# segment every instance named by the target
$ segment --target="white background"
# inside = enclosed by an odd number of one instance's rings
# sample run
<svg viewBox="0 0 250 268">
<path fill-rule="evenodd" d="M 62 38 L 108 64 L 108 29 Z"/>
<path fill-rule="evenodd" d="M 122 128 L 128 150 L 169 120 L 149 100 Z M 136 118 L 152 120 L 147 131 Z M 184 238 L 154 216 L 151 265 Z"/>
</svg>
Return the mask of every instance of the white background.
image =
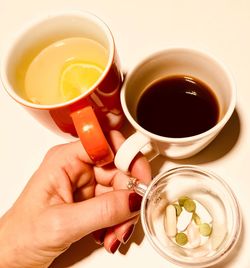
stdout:
<svg viewBox="0 0 250 268">
<path fill-rule="evenodd" d="M 0 47 L 1 53 L 7 37 L 18 29 L 23 24 L 42 13 L 58 10 L 70 9 L 87 10 L 97 15 L 107 23 L 113 33 L 124 71 L 129 70 L 142 58 L 155 51 L 171 46 L 187 46 L 202 49 L 211 53 L 226 64 L 233 73 L 238 90 L 237 107 L 231 119 L 222 132 L 211 145 L 199 154 L 192 158 L 176 162 L 159 157 L 152 162 L 154 174 L 180 164 L 195 164 L 209 169 L 222 176 L 229 184 L 237 196 L 243 212 L 243 228 L 240 240 L 235 250 L 225 262 L 215 267 L 222 268 L 250 268 L 250 208 L 250 148 L 249 143 L 250 111 L 250 1 L 236 0 L 144 0 L 127 0 L 123 1 L 115 0 L 38 0 L 0 0 Z M 71 138 L 66 139 L 51 132 L 38 123 L 21 107 L 8 96 L 0 84 L 0 216 L 4 213 L 12 204 L 30 177 L 38 166 L 47 150 L 54 145 L 65 142 Z M 103 266 L 124 268 L 137 266 L 144 267 L 176 267 L 165 260 L 155 252 L 144 237 L 142 229 L 139 224 L 130 242 L 124 246 L 114 255 L 109 254 L 101 247 L 96 246 L 90 237 L 86 237 L 72 246 L 69 250 L 56 260 L 52 267 L 82 267 L 95 268 Z"/>
</svg>

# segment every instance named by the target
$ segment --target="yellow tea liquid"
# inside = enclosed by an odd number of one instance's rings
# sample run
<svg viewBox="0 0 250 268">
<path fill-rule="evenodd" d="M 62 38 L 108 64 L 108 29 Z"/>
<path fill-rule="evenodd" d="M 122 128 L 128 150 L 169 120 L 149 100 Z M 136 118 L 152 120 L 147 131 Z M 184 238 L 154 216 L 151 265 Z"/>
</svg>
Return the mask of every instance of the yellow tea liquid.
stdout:
<svg viewBox="0 0 250 268">
<path fill-rule="evenodd" d="M 34 103 L 47 105 L 65 102 L 78 96 L 88 90 L 99 78 L 104 70 L 108 60 L 108 51 L 100 44 L 90 39 L 79 37 L 74 37 L 61 40 L 51 44 L 45 48 L 33 59 L 28 67 L 24 77 L 23 86 L 21 94 L 28 100 Z"/>
</svg>

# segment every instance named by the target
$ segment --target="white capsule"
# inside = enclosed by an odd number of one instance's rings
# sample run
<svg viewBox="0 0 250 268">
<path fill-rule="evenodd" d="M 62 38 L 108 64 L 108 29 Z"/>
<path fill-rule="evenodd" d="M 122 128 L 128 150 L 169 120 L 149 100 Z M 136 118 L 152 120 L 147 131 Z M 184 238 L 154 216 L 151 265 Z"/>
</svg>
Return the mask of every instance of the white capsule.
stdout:
<svg viewBox="0 0 250 268">
<path fill-rule="evenodd" d="M 199 246 L 201 242 L 201 238 L 200 235 L 199 230 L 196 224 L 192 221 L 188 226 L 187 228 L 187 232 L 188 240 L 190 244 L 191 247 L 194 248 L 198 247 Z"/>
<path fill-rule="evenodd" d="M 168 236 L 172 237 L 176 235 L 176 226 L 177 222 L 176 215 L 176 210 L 174 206 L 172 205 L 168 205 L 166 209 L 165 220 L 165 230 Z"/>
<path fill-rule="evenodd" d="M 196 204 L 196 209 L 195 211 L 198 216 L 199 214 L 199 216 L 202 220 L 202 222 L 206 223 L 210 223 L 212 222 L 212 218 L 210 214 L 206 208 L 200 203 L 195 200 L 194 201 Z"/>
<path fill-rule="evenodd" d="M 192 219 L 192 216 L 193 214 L 189 212 L 187 212 L 184 208 L 178 218 L 177 222 L 177 226 L 178 232 L 183 232 L 187 227 L 190 223 Z"/>
</svg>

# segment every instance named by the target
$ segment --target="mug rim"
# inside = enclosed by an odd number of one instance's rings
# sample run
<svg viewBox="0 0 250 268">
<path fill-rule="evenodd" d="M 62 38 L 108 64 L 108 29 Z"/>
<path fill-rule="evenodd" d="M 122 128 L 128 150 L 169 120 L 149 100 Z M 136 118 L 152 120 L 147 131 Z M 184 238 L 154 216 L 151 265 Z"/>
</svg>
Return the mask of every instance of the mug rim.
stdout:
<svg viewBox="0 0 250 268">
<path fill-rule="evenodd" d="M 149 55 L 135 65 L 131 71 L 129 71 L 125 77 L 125 80 L 122 86 L 120 95 L 121 97 L 121 103 L 124 113 L 128 120 L 133 126 L 137 131 L 139 131 L 148 137 L 154 140 L 161 142 L 168 142 L 174 144 L 182 143 L 191 142 L 202 139 L 214 133 L 218 133 L 228 121 L 232 115 L 235 109 L 236 105 L 236 86 L 231 72 L 228 68 L 223 62 L 218 60 L 215 56 L 208 52 L 200 49 L 188 47 L 169 47 L 162 50 L 153 53 Z M 140 67 L 146 64 L 153 59 L 158 57 L 163 54 L 171 52 L 177 52 L 179 51 L 189 53 L 198 54 L 210 58 L 217 65 L 221 68 L 226 75 L 229 82 L 232 95 L 230 101 L 228 108 L 226 112 L 218 123 L 211 128 L 202 133 L 191 136 L 178 138 L 161 136 L 153 133 L 147 130 L 140 125 L 134 118 L 131 114 L 126 104 L 126 88 L 127 84 L 132 76 L 138 71 Z"/>
<path fill-rule="evenodd" d="M 113 63 L 115 55 L 115 44 L 113 35 L 110 29 L 106 23 L 98 16 L 88 11 L 78 10 L 61 11 L 63 10 L 45 13 L 44 13 L 38 17 L 29 20 L 18 30 L 6 40 L 2 55 L 0 70 L 0 78 L 2 82 L 3 87 L 8 94 L 16 101 L 24 106 L 40 110 L 51 110 L 68 106 L 73 104 L 92 93 L 97 87 L 106 77 Z M 33 103 L 23 98 L 17 94 L 12 86 L 9 82 L 8 76 L 6 71 L 9 58 L 11 57 L 11 53 L 13 49 L 18 43 L 22 39 L 23 35 L 33 28 L 44 22 L 62 16 L 81 17 L 86 18 L 96 24 L 102 29 L 106 36 L 108 41 L 109 46 L 109 50 L 108 61 L 103 72 L 97 81 L 86 91 L 75 98 L 65 102 L 53 104 L 39 104 Z"/>
</svg>

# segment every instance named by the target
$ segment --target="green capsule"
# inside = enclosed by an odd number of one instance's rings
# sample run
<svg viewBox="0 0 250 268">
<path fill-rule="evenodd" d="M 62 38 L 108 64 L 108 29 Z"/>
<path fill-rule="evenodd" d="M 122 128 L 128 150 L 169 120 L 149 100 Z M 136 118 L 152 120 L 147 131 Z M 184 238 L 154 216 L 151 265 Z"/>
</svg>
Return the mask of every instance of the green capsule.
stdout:
<svg viewBox="0 0 250 268">
<path fill-rule="evenodd" d="M 205 223 L 201 223 L 203 224 L 199 224 L 199 231 L 202 236 L 210 236 L 211 232 L 212 232 L 212 228 L 209 224 Z"/>
<path fill-rule="evenodd" d="M 194 212 L 192 218 L 194 221 L 196 225 L 200 225 L 201 224 L 201 220 L 198 214 Z"/>
<path fill-rule="evenodd" d="M 191 212 L 195 212 L 196 206 L 196 205 L 194 201 L 190 199 L 186 199 L 184 202 L 184 205 L 183 205 L 186 211 Z"/>
<path fill-rule="evenodd" d="M 183 246 L 187 244 L 188 240 L 188 238 L 186 234 L 181 232 L 179 233 L 177 233 L 175 237 L 176 243 L 181 246 Z"/>
<path fill-rule="evenodd" d="M 185 196 L 181 196 L 178 200 L 179 205 L 182 206 L 183 206 L 185 201 L 189 199 L 189 197 Z"/>
<path fill-rule="evenodd" d="M 174 208 L 175 206 L 176 211 L 176 215 L 177 217 L 181 214 L 182 210 L 182 207 L 178 204 L 173 204 Z"/>
</svg>

